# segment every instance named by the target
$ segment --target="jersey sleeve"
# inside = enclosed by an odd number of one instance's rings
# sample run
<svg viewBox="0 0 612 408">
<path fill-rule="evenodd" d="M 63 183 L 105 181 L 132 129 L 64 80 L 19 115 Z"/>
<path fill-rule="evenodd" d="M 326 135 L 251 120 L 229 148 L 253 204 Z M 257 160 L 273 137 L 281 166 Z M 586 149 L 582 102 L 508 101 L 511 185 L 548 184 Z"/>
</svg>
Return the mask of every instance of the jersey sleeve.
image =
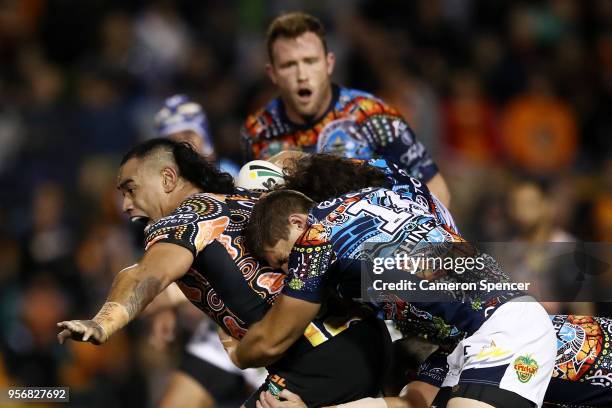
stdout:
<svg viewBox="0 0 612 408">
<path fill-rule="evenodd" d="M 331 242 L 326 237 L 324 228 L 319 224 L 314 224 L 308 228 L 296 242 L 289 257 L 288 275 L 285 281 L 285 285 L 283 289 L 283 294 L 295 298 L 315 303 L 321 303 L 328 271 L 336 259 Z"/>
<path fill-rule="evenodd" d="M 148 227 L 145 232 L 145 251 L 155 244 L 161 242 L 176 244 L 189 250 L 195 258 L 207 245 L 222 234 L 230 220 L 224 204 L 211 196 L 205 195 L 200 195 L 189 198 L 185 201 L 170 215 L 159 220 Z"/>
<path fill-rule="evenodd" d="M 417 140 L 413 131 L 397 110 L 385 104 L 379 100 L 363 100 L 360 104 L 360 114 L 358 120 L 361 133 L 365 135 L 372 149 L 376 154 L 406 170 L 409 175 L 426 183 L 438 173 L 438 168 L 423 144 Z"/>
</svg>

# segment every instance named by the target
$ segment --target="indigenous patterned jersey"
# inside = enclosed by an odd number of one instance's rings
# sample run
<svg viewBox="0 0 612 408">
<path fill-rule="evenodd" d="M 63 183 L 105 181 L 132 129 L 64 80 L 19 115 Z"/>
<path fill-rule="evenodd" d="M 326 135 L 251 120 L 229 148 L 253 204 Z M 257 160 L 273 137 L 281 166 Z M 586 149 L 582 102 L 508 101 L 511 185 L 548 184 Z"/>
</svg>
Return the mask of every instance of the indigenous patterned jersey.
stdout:
<svg viewBox="0 0 612 408">
<path fill-rule="evenodd" d="M 412 176 L 426 183 L 439 171 L 423 145 L 415 139 L 414 134 L 399 112 L 371 94 L 334 85 L 332 100 L 328 109 L 322 117 L 314 122 L 302 125 L 294 124 L 288 119 L 281 98 L 274 99 L 263 109 L 247 118 L 242 131 L 246 160 L 265 159 L 284 150 L 299 150 L 307 153 L 322 152 L 334 153 L 346 157 L 368 160 L 376 156 L 383 157 L 401 165 Z"/>
<path fill-rule="evenodd" d="M 252 208 L 260 194 L 239 189 L 232 195 L 220 195 L 203 193 L 190 196 L 170 215 L 161 219 L 146 229 L 145 250 L 159 242 L 172 243 L 186 248 L 192 252 L 194 259 L 191 269 L 176 282 L 189 301 L 200 309 L 235 338 L 242 338 L 250 325 L 260 320 L 265 314 L 282 288 L 285 275 L 282 271 L 273 269 L 250 255 L 245 249 L 243 231 L 249 219 Z M 306 330 L 305 335 L 311 345 L 315 346 L 347 328 L 349 323 L 345 319 L 340 326 L 332 327 L 317 319 Z"/>
<path fill-rule="evenodd" d="M 336 284 L 339 294 L 348 297 L 359 297 L 362 267 L 372 270 L 371 259 L 375 257 L 391 258 L 400 251 L 414 255 L 431 251 L 434 244 L 467 243 L 457 234 L 440 224 L 434 215 L 423 211 L 421 204 L 413 202 L 405 195 L 392 190 L 381 188 L 367 188 L 317 205 L 308 214 L 308 227 L 296 242 L 289 258 L 289 271 L 283 293 L 289 296 L 313 302 L 321 302 L 325 289 Z M 477 330 L 496 308 L 521 292 L 485 291 L 476 286 L 475 290 L 451 290 L 442 292 L 444 298 L 436 302 L 410 302 L 411 306 L 429 315 L 431 321 L 456 329 L 469 335 Z M 492 257 L 480 253 L 485 268 L 468 270 L 463 273 L 446 273 L 437 270 L 414 274 L 397 271 L 407 278 L 416 281 L 471 283 L 485 279 L 489 282 L 504 282 L 509 280 Z M 384 305 L 390 308 L 388 318 L 402 319 L 400 307 L 406 307 L 406 303 L 402 301 Z M 368 248 L 365 244 L 377 244 Z"/>
<path fill-rule="evenodd" d="M 553 378 L 592 384 L 599 387 L 606 388 L 608 393 L 608 403 L 612 403 L 612 319 L 588 316 L 564 315 L 551 316 L 552 323 L 557 333 L 557 357 L 555 367 L 553 371 Z"/>
<path fill-rule="evenodd" d="M 410 176 L 407 172 L 399 167 L 394 163 L 385 159 L 372 159 L 367 162 L 370 166 L 375 167 L 383 171 L 387 176 L 392 186 L 392 190 L 400 194 L 409 201 L 411 207 L 411 211 L 415 213 L 422 213 L 425 215 L 433 214 L 439 223 L 449 230 L 457 234 L 459 233 L 458 229 L 452 216 L 447 208 L 431 192 L 426 184 L 415 178 Z"/>
</svg>

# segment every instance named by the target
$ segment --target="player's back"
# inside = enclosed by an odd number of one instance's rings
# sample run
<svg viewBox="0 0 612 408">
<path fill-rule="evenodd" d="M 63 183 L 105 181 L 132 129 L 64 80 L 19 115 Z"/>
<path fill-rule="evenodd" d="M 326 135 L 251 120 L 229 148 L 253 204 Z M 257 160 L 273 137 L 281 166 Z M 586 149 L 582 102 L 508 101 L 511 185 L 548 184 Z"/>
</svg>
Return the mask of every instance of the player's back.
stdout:
<svg viewBox="0 0 612 408">
<path fill-rule="evenodd" d="M 493 290 L 484 290 L 477 284 L 484 279 L 491 283 L 509 281 L 507 277 L 493 258 L 486 254 L 480 253 L 459 235 L 441 224 L 435 214 L 425 212 L 421 204 L 394 190 L 382 188 L 367 188 L 317 205 L 309 213 L 310 230 L 322 232 L 316 241 L 325 243 L 333 253 L 328 256 L 337 259 L 337 264 L 344 283 L 344 294 L 352 294 L 354 298 L 361 295 L 354 290 L 361 285 L 361 275 L 365 264 L 367 270 L 372 271 L 376 259 L 397 258 L 397 254 L 405 254 L 409 257 L 440 258 L 446 263 L 445 257 L 455 257 L 454 251 L 480 258 L 483 264 L 483 268 L 466 268 L 461 274 L 452 269 L 445 270 L 426 268 L 416 271 L 400 267 L 389 268 L 383 276 L 413 282 L 419 289 L 421 281 L 428 283 L 470 283 L 470 289 L 438 289 L 429 293 L 420 291 L 421 296 L 426 293 L 432 301 L 424 301 L 423 297 L 411 297 L 416 292 L 406 291 L 394 291 L 390 294 L 407 302 L 430 315 L 432 320 L 438 318 L 466 333 L 473 333 L 486 319 L 484 309 L 494 310 L 506 301 L 521 295 L 519 291 Z"/>
<path fill-rule="evenodd" d="M 426 184 L 419 180 L 411 176 L 403 169 L 395 163 L 387 159 L 379 158 L 377 159 L 372 159 L 367 162 L 370 166 L 375 167 L 385 174 L 390 183 L 390 189 L 402 196 L 412 208 L 413 213 L 421 212 L 426 215 L 434 215 L 438 222 L 449 231 L 458 234 L 459 231 L 452 215 L 443 203 L 431 192 Z"/>
</svg>

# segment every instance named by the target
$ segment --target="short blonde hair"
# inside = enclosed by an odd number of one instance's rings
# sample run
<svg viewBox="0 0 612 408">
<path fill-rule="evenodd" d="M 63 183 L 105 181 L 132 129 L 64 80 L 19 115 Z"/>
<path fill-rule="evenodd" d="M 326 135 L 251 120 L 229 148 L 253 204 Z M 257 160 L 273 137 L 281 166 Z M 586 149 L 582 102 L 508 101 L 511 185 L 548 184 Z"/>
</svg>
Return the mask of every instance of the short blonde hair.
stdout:
<svg viewBox="0 0 612 408">
<path fill-rule="evenodd" d="M 279 38 L 287 38 L 291 39 L 296 38 L 307 32 L 312 32 L 318 36 L 322 43 L 325 52 L 327 55 L 327 44 L 325 38 L 325 30 L 321 21 L 317 18 L 309 14 L 301 12 L 292 12 L 283 14 L 274 19 L 268 28 L 266 42 L 269 59 L 273 62 L 272 48 L 275 41 Z"/>
</svg>

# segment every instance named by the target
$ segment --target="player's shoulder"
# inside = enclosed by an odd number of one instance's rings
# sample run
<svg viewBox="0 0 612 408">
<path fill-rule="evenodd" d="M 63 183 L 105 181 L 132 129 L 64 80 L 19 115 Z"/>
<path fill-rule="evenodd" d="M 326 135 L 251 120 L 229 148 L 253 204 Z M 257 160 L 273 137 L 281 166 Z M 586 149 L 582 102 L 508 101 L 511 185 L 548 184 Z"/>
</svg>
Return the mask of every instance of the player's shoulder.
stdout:
<svg viewBox="0 0 612 408">
<path fill-rule="evenodd" d="M 318 203 L 310 210 L 309 217 L 309 224 L 321 223 L 325 225 L 339 225 L 346 221 L 351 217 L 347 215 L 348 208 L 381 188 L 377 187 L 368 187 L 352 192 L 350 192 L 338 197 L 329 199 Z"/>
<path fill-rule="evenodd" d="M 410 176 L 405 170 L 392 161 L 381 157 L 377 158 L 370 159 L 367 163 L 371 166 L 376 168 L 384 173 L 392 184 L 392 185 L 401 184 L 402 182 L 406 182 L 417 183 L 417 185 L 422 185 L 419 181 Z"/>
<path fill-rule="evenodd" d="M 339 103 L 346 109 L 353 111 L 358 111 L 367 116 L 378 114 L 388 114 L 396 116 L 399 116 L 399 112 L 380 98 L 370 93 L 356 89 L 341 87 L 340 92 Z"/>
<path fill-rule="evenodd" d="M 245 206 L 250 208 L 261 196 L 265 192 L 262 190 L 256 191 L 238 187 L 237 186 L 233 193 L 225 196 L 225 203 L 230 204 L 233 202 L 237 202 Z"/>
<path fill-rule="evenodd" d="M 207 215 L 211 213 L 210 209 L 216 208 L 220 208 L 226 205 L 227 199 L 237 191 L 235 191 L 230 194 L 220 194 L 203 192 L 192 195 L 183 200 L 179 206 L 173 213 L 193 212 L 199 215 Z"/>
<path fill-rule="evenodd" d="M 382 101 L 372 94 L 368 92 L 352 88 L 344 87 L 340 87 L 339 95 L 340 99 L 348 101 L 356 99 L 368 99 Z"/>
<path fill-rule="evenodd" d="M 151 224 L 146 228 L 145 233 L 150 234 L 153 232 L 163 230 L 184 226 L 196 223 L 204 219 L 212 219 L 224 216 L 227 198 L 228 196 L 224 195 L 207 193 L 199 193 L 190 196 L 181 202 L 177 208 L 168 215 Z"/>
<path fill-rule="evenodd" d="M 274 123 L 278 123 L 281 117 L 280 114 L 281 103 L 280 98 L 275 98 L 266 105 L 255 112 L 247 116 L 243 125 L 243 137 L 252 138 L 259 138 L 267 134 Z"/>
</svg>

